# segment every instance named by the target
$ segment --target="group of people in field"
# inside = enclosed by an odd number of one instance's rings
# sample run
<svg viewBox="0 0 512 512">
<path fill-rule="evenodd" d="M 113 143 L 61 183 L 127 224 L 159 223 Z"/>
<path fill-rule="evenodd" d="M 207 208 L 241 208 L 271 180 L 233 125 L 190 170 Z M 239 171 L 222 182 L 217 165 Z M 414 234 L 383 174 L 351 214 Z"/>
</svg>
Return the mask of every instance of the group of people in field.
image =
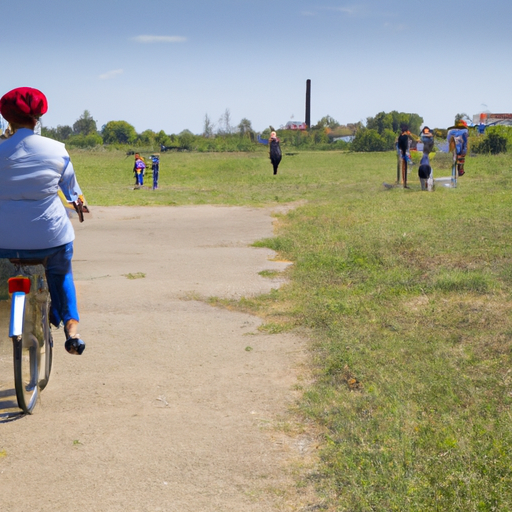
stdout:
<svg viewBox="0 0 512 512">
<path fill-rule="evenodd" d="M 401 127 L 401 132 L 396 141 L 396 148 L 401 161 L 401 171 L 402 183 L 404 188 L 409 188 L 407 184 L 408 165 L 412 163 L 409 151 L 411 140 L 423 143 L 423 152 L 418 171 L 418 175 L 422 190 L 432 190 L 433 184 L 433 172 L 430 163 L 430 154 L 434 148 L 434 136 L 428 126 L 424 126 L 418 138 L 411 134 L 407 125 L 403 124 Z M 448 129 L 447 136 L 450 152 L 456 155 L 456 170 L 459 177 L 465 175 L 464 165 L 468 147 L 468 137 L 469 133 L 466 121 L 458 120 L 456 124 Z"/>
<path fill-rule="evenodd" d="M 135 187 L 138 188 L 143 187 L 146 168 L 146 163 L 145 158 L 138 153 L 135 153 L 134 158 L 135 159 L 134 164 L 133 170 L 135 179 Z M 158 188 L 159 172 L 159 155 L 153 154 L 151 157 L 151 166 L 153 178 L 153 185 L 152 187 L 154 191 Z"/>
<path fill-rule="evenodd" d="M 419 137 L 412 135 L 407 124 L 402 124 L 400 134 L 397 138 L 395 143 L 401 166 L 401 179 L 404 188 L 409 188 L 407 183 L 408 171 L 408 166 L 413 164 L 410 154 L 410 147 L 411 141 L 423 143 L 423 152 L 418 171 L 418 175 L 422 190 L 432 190 L 433 184 L 433 174 L 429 155 L 434 149 L 434 136 L 428 125 L 423 128 Z M 468 145 L 468 130 L 466 121 L 460 120 L 454 126 L 448 129 L 448 139 L 450 151 L 456 153 L 457 176 L 465 175 L 464 166 Z M 282 159 L 282 153 L 279 139 L 276 132 L 272 131 L 268 140 L 260 140 L 260 142 L 268 143 L 269 149 L 269 156 L 273 169 L 273 175 L 277 174 L 279 165 Z M 135 160 L 133 169 L 136 188 L 143 187 L 146 167 L 145 158 L 138 153 L 135 153 Z M 159 165 L 159 155 L 152 155 L 153 189 L 158 189 Z M 397 185 L 400 179 L 398 175 Z"/>
<path fill-rule="evenodd" d="M 282 158 L 282 154 L 280 146 L 280 141 L 275 131 L 272 131 L 268 140 L 269 150 L 269 155 L 273 168 L 273 174 L 276 175 Z M 135 181 L 135 188 L 141 188 L 144 184 L 144 179 L 147 166 L 145 159 L 140 153 L 134 153 L 134 165 L 133 170 Z M 159 169 L 159 156 L 155 154 L 151 156 L 153 179 L 153 190 L 158 189 Z"/>
</svg>

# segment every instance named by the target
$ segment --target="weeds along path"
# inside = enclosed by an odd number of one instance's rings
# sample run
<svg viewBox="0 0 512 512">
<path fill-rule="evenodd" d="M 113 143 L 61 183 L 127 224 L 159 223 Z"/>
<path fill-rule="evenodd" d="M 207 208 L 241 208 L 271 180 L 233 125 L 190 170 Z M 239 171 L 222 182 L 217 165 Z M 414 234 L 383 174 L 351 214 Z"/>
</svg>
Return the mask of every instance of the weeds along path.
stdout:
<svg viewBox="0 0 512 512">
<path fill-rule="evenodd" d="M 272 261 L 273 251 L 248 246 L 257 239 L 272 236 L 272 218 L 269 210 L 204 206 L 196 207 L 98 207 L 84 224 L 77 225 L 74 269 L 82 316 L 81 333 L 88 345 L 83 357 L 71 357 L 63 350 L 63 333 L 55 332 L 54 372 L 33 416 L 7 419 L 6 402 L 0 416 L 0 509 L 4 512 L 18 512 L 21 508 L 41 512 L 98 511 L 105 512 L 130 511 L 229 512 L 289 510 L 285 489 L 294 486 L 286 467 L 297 451 L 293 442 L 274 428 L 294 398 L 293 389 L 305 343 L 291 334 L 268 335 L 257 332 L 261 320 L 253 316 L 211 307 L 197 297 L 241 297 L 267 292 L 280 284 L 257 274 L 264 270 L 283 270 L 287 264 Z M 0 391 L 9 391 L 12 371 L 1 368 Z"/>
</svg>

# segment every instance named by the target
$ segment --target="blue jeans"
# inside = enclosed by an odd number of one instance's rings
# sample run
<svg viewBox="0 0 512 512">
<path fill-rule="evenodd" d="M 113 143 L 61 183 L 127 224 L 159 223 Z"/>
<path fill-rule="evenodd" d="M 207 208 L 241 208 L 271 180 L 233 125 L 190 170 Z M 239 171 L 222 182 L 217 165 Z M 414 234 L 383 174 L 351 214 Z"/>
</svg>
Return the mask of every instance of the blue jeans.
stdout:
<svg viewBox="0 0 512 512">
<path fill-rule="evenodd" d="M 50 319 L 51 323 L 58 327 L 62 321 L 65 325 L 67 321 L 73 319 L 79 321 L 79 316 L 77 306 L 76 292 L 74 283 L 72 270 L 73 242 L 64 245 L 48 249 L 34 250 L 24 250 L 0 249 L 0 258 L 33 259 L 46 259 L 46 274 L 51 300 L 51 306 Z"/>
</svg>

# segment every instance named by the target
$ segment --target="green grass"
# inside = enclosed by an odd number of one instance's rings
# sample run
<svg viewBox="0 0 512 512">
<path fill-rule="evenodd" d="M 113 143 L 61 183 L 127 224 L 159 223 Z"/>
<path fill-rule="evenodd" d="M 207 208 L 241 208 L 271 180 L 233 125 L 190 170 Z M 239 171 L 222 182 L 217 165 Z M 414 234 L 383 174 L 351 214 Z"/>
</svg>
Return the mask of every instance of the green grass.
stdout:
<svg viewBox="0 0 512 512">
<path fill-rule="evenodd" d="M 317 463 L 299 484 L 315 491 L 309 509 L 345 511 L 512 511 L 512 420 L 511 416 L 512 394 L 512 259 L 510 237 L 512 222 L 512 156 L 467 158 L 466 173 L 455 190 L 438 187 L 434 193 L 421 192 L 416 174 L 410 174 L 411 190 L 385 189 L 381 183 L 394 181 L 397 163 L 393 154 L 354 154 L 309 152 L 285 158 L 275 178 L 265 154 L 165 154 L 161 161 L 162 189 L 155 192 L 130 190 L 132 159 L 109 153 L 71 155 L 89 204 L 215 204 L 267 206 L 300 201 L 297 208 L 279 218 L 277 236 L 255 244 L 272 248 L 295 264 L 287 270 L 290 283 L 264 296 L 244 299 L 236 304 L 215 299 L 212 303 L 252 311 L 265 317 L 264 333 L 306 328 L 310 334 L 312 383 L 305 386 L 295 411 L 306 433 L 320 437 Z M 449 162 L 438 154 L 433 161 L 435 176 L 450 175 Z"/>
<path fill-rule="evenodd" d="M 133 156 L 127 156 L 120 151 L 106 152 L 74 152 L 70 153 L 81 186 L 89 203 L 93 205 L 182 205 L 193 204 L 262 205 L 286 203 L 302 199 L 309 200 L 329 196 L 336 186 L 354 186 L 353 173 L 367 174 L 364 168 L 365 161 L 351 155 L 336 153 L 308 152 L 284 157 L 277 176 L 272 176 L 272 168 L 266 152 L 246 153 L 163 153 L 160 160 L 159 189 L 155 191 L 151 190 L 151 171 L 147 172 L 146 183 L 147 189 L 133 190 Z M 375 167 L 382 158 L 368 154 Z"/>
</svg>

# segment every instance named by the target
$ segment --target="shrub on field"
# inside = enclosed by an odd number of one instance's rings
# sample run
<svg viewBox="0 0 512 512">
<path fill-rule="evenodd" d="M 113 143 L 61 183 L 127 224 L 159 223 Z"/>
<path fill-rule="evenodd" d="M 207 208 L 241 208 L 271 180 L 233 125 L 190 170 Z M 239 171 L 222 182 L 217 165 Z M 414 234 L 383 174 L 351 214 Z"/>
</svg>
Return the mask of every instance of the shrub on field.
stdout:
<svg viewBox="0 0 512 512">
<path fill-rule="evenodd" d="M 92 148 L 98 146 L 103 145 L 103 138 L 96 132 L 86 135 L 82 134 L 74 135 L 69 136 L 66 141 L 66 145 L 70 147 L 79 148 Z"/>
<path fill-rule="evenodd" d="M 494 126 L 486 129 L 486 135 L 482 138 L 472 138 L 472 144 L 469 149 L 474 153 L 481 154 L 492 154 L 507 153 L 507 147 L 512 144 L 512 127 L 504 126 Z"/>
<path fill-rule="evenodd" d="M 385 130 L 385 134 L 381 135 L 375 129 L 361 129 L 356 134 L 351 146 L 351 150 L 355 152 L 375 152 L 392 150 L 394 145 L 395 135 L 391 130 Z M 392 135 L 392 137 L 390 136 L 389 131 Z"/>
</svg>

